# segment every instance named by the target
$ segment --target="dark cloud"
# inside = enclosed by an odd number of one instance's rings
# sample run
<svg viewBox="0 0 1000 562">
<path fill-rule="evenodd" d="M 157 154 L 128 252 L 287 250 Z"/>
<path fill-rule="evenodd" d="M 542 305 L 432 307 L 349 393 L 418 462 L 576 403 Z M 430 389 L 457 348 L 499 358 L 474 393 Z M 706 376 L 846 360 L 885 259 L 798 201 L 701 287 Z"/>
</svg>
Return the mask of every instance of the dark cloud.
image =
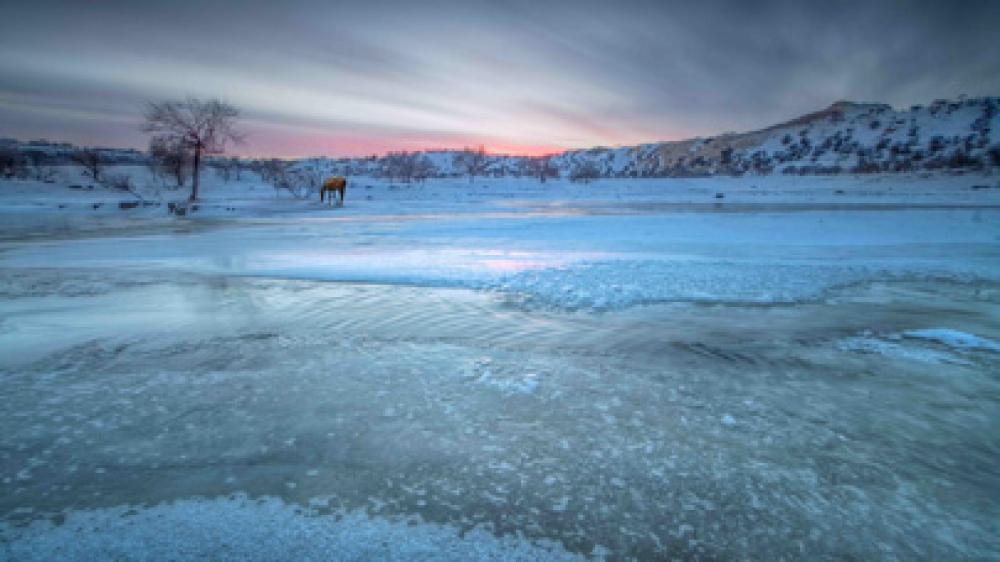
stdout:
<svg viewBox="0 0 1000 562">
<path fill-rule="evenodd" d="M 75 139 L 89 135 L 94 141 L 141 145 L 143 138 L 132 124 L 144 100 L 188 94 L 225 96 L 244 108 L 251 121 L 282 130 L 281 142 L 270 140 L 264 125 L 248 150 L 286 152 L 297 130 L 303 139 L 338 138 L 338 143 L 316 143 L 350 152 L 349 138 L 365 149 L 411 147 L 421 140 L 459 144 L 485 138 L 506 145 L 576 145 L 631 143 L 763 126 L 845 98 L 908 105 L 940 97 L 1000 94 L 1000 56 L 993 42 L 1000 20 L 1000 1 L 701 1 L 593 1 L 387 2 L 375 0 L 356 5 L 322 2 L 219 1 L 131 2 L 25 2 L 8 5 L 0 25 L 0 134 L 59 136 L 60 126 Z"/>
</svg>

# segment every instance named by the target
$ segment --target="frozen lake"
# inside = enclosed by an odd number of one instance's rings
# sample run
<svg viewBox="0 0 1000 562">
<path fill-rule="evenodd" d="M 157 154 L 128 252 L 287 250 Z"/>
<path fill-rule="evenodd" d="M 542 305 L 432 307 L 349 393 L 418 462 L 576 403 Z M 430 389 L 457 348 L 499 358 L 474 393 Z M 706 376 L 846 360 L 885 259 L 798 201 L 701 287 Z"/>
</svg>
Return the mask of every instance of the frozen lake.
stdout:
<svg viewBox="0 0 1000 562">
<path fill-rule="evenodd" d="M 591 555 L 613 559 L 994 559 L 1000 551 L 1000 429 L 1000 212 L 995 207 L 802 205 L 755 206 L 514 198 L 501 204 L 335 212 L 92 232 L 88 237 L 11 238 L 0 245 L 0 557 L 19 559 L 125 555 L 340 559 L 560 559 Z"/>
</svg>

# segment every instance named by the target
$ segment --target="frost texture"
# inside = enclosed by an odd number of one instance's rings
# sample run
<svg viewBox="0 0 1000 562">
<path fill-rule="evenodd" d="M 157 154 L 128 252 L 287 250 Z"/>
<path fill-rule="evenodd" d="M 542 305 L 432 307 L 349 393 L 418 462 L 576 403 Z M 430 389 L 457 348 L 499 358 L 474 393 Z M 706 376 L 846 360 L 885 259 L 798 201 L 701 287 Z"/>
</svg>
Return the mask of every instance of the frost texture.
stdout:
<svg viewBox="0 0 1000 562">
<path fill-rule="evenodd" d="M 332 516 L 318 516 L 315 510 L 296 507 L 272 498 L 253 500 L 240 495 L 229 499 L 179 501 L 147 508 L 122 507 L 72 512 L 61 526 L 39 521 L 20 529 L 0 523 L 0 539 L 10 542 L 0 551 L 13 560 L 46 562 L 54 560 L 124 560 L 137 561 L 178 560 L 262 561 L 283 560 L 394 561 L 420 560 L 465 562 L 473 560 L 494 561 L 576 561 L 585 559 L 569 553 L 553 543 L 533 543 L 514 537 L 498 538 L 480 529 L 462 534 L 452 526 L 372 518 L 356 512 Z"/>
</svg>

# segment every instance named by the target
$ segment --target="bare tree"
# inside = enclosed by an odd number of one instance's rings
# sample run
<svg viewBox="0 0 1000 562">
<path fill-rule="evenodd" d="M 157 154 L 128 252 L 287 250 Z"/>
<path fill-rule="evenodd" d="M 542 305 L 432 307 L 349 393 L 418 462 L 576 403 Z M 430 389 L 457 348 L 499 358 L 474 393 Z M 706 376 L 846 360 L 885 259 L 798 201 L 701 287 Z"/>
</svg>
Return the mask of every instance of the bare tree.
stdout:
<svg viewBox="0 0 1000 562">
<path fill-rule="evenodd" d="M 413 176 L 417 181 L 422 182 L 426 180 L 429 177 L 436 173 L 437 170 L 434 164 L 426 154 L 422 154 L 416 160 L 414 167 L 414 172 Z"/>
<path fill-rule="evenodd" d="M 235 127 L 239 112 L 235 107 L 217 99 L 212 99 L 204 101 L 190 97 L 182 101 L 151 102 L 147 108 L 143 130 L 172 140 L 189 149 L 193 153 L 192 168 L 192 189 L 190 200 L 195 201 L 198 196 L 199 179 L 202 155 L 222 153 L 227 142 L 241 142 L 242 136 Z"/>
<path fill-rule="evenodd" d="M 454 166 L 469 176 L 471 183 L 476 175 L 484 175 L 488 159 L 484 148 L 481 144 L 477 149 L 466 148 L 454 156 Z"/>
<path fill-rule="evenodd" d="M 241 172 L 244 167 L 244 163 L 239 158 L 235 158 L 235 157 L 230 159 L 235 176 L 235 180 L 238 182 L 241 181 Z"/>
<path fill-rule="evenodd" d="M 25 162 L 28 167 L 28 171 L 27 175 L 33 179 L 39 181 L 51 182 L 55 176 L 55 172 L 49 165 L 50 158 L 44 152 L 31 150 L 25 153 Z"/>
<path fill-rule="evenodd" d="M 150 167 L 156 175 L 172 175 L 177 187 L 183 187 L 185 180 L 185 174 L 189 157 L 186 147 L 175 138 L 164 136 L 156 136 L 151 139 L 149 148 L 150 162 Z"/>
<path fill-rule="evenodd" d="M 559 170 L 552 164 L 551 157 L 543 157 L 531 158 L 527 160 L 527 169 L 529 173 L 543 183 L 549 178 L 557 178 L 559 175 Z"/>
<path fill-rule="evenodd" d="M 255 161 L 253 166 L 260 176 L 262 181 L 274 184 L 285 172 L 290 163 L 277 159 L 269 159 L 265 160 L 259 160 Z"/>
<path fill-rule="evenodd" d="M 241 162 L 236 158 L 224 158 L 215 162 L 214 165 L 220 175 L 226 183 L 230 182 L 235 177 L 236 181 L 240 181 Z"/>
<path fill-rule="evenodd" d="M 388 153 L 385 158 L 385 171 L 390 179 L 397 178 L 409 184 L 418 174 L 422 154 L 418 152 L 410 152 L 403 151 Z"/>
<path fill-rule="evenodd" d="M 229 159 L 222 159 L 211 162 L 211 166 L 223 180 L 224 182 L 228 183 L 232 180 L 233 170 Z"/>
<path fill-rule="evenodd" d="M 101 182 L 104 169 L 106 164 L 105 159 L 98 150 L 90 148 L 85 148 L 77 151 L 71 156 L 72 161 L 83 168 L 84 175 L 90 178 L 95 182 Z"/>
<path fill-rule="evenodd" d="M 21 153 L 14 149 L 5 149 L 0 149 L 0 176 L 7 178 L 19 176 L 23 174 L 25 168 L 24 163 L 24 159 Z"/>
</svg>

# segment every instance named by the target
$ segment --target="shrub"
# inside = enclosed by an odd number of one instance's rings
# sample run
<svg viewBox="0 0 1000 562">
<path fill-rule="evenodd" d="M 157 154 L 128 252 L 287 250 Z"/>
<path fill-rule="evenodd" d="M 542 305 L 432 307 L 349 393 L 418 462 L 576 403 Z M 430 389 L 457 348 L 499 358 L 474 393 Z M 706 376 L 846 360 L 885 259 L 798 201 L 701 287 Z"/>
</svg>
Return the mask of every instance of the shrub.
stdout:
<svg viewBox="0 0 1000 562">
<path fill-rule="evenodd" d="M 0 177 L 10 178 L 23 176 L 26 172 L 26 164 L 23 157 L 20 152 L 12 149 L 0 149 Z"/>
<path fill-rule="evenodd" d="M 102 178 L 101 184 L 107 188 L 130 192 L 133 191 L 133 187 L 130 176 L 124 174 L 117 174 L 113 175 L 107 175 Z"/>
<path fill-rule="evenodd" d="M 957 150 L 948 158 L 947 165 L 950 168 L 958 168 L 977 167 L 981 165 L 982 163 L 980 159 L 969 155 L 969 154 L 961 150 Z"/>
<path fill-rule="evenodd" d="M 994 146 L 989 149 L 987 153 L 991 163 L 994 166 L 1000 166 L 1000 146 Z"/>
<path fill-rule="evenodd" d="M 578 164 L 570 171 L 569 179 L 574 182 L 587 182 L 601 177 L 600 171 L 596 165 L 591 162 L 583 162 Z"/>
<path fill-rule="evenodd" d="M 82 168 L 85 176 L 96 182 L 101 183 L 106 162 L 103 154 L 96 149 L 84 148 L 76 152 L 71 155 L 71 160 Z"/>
<path fill-rule="evenodd" d="M 876 173 L 881 170 L 880 166 L 876 162 L 862 158 L 858 163 L 852 170 L 853 173 L 865 174 L 868 173 Z"/>
</svg>

